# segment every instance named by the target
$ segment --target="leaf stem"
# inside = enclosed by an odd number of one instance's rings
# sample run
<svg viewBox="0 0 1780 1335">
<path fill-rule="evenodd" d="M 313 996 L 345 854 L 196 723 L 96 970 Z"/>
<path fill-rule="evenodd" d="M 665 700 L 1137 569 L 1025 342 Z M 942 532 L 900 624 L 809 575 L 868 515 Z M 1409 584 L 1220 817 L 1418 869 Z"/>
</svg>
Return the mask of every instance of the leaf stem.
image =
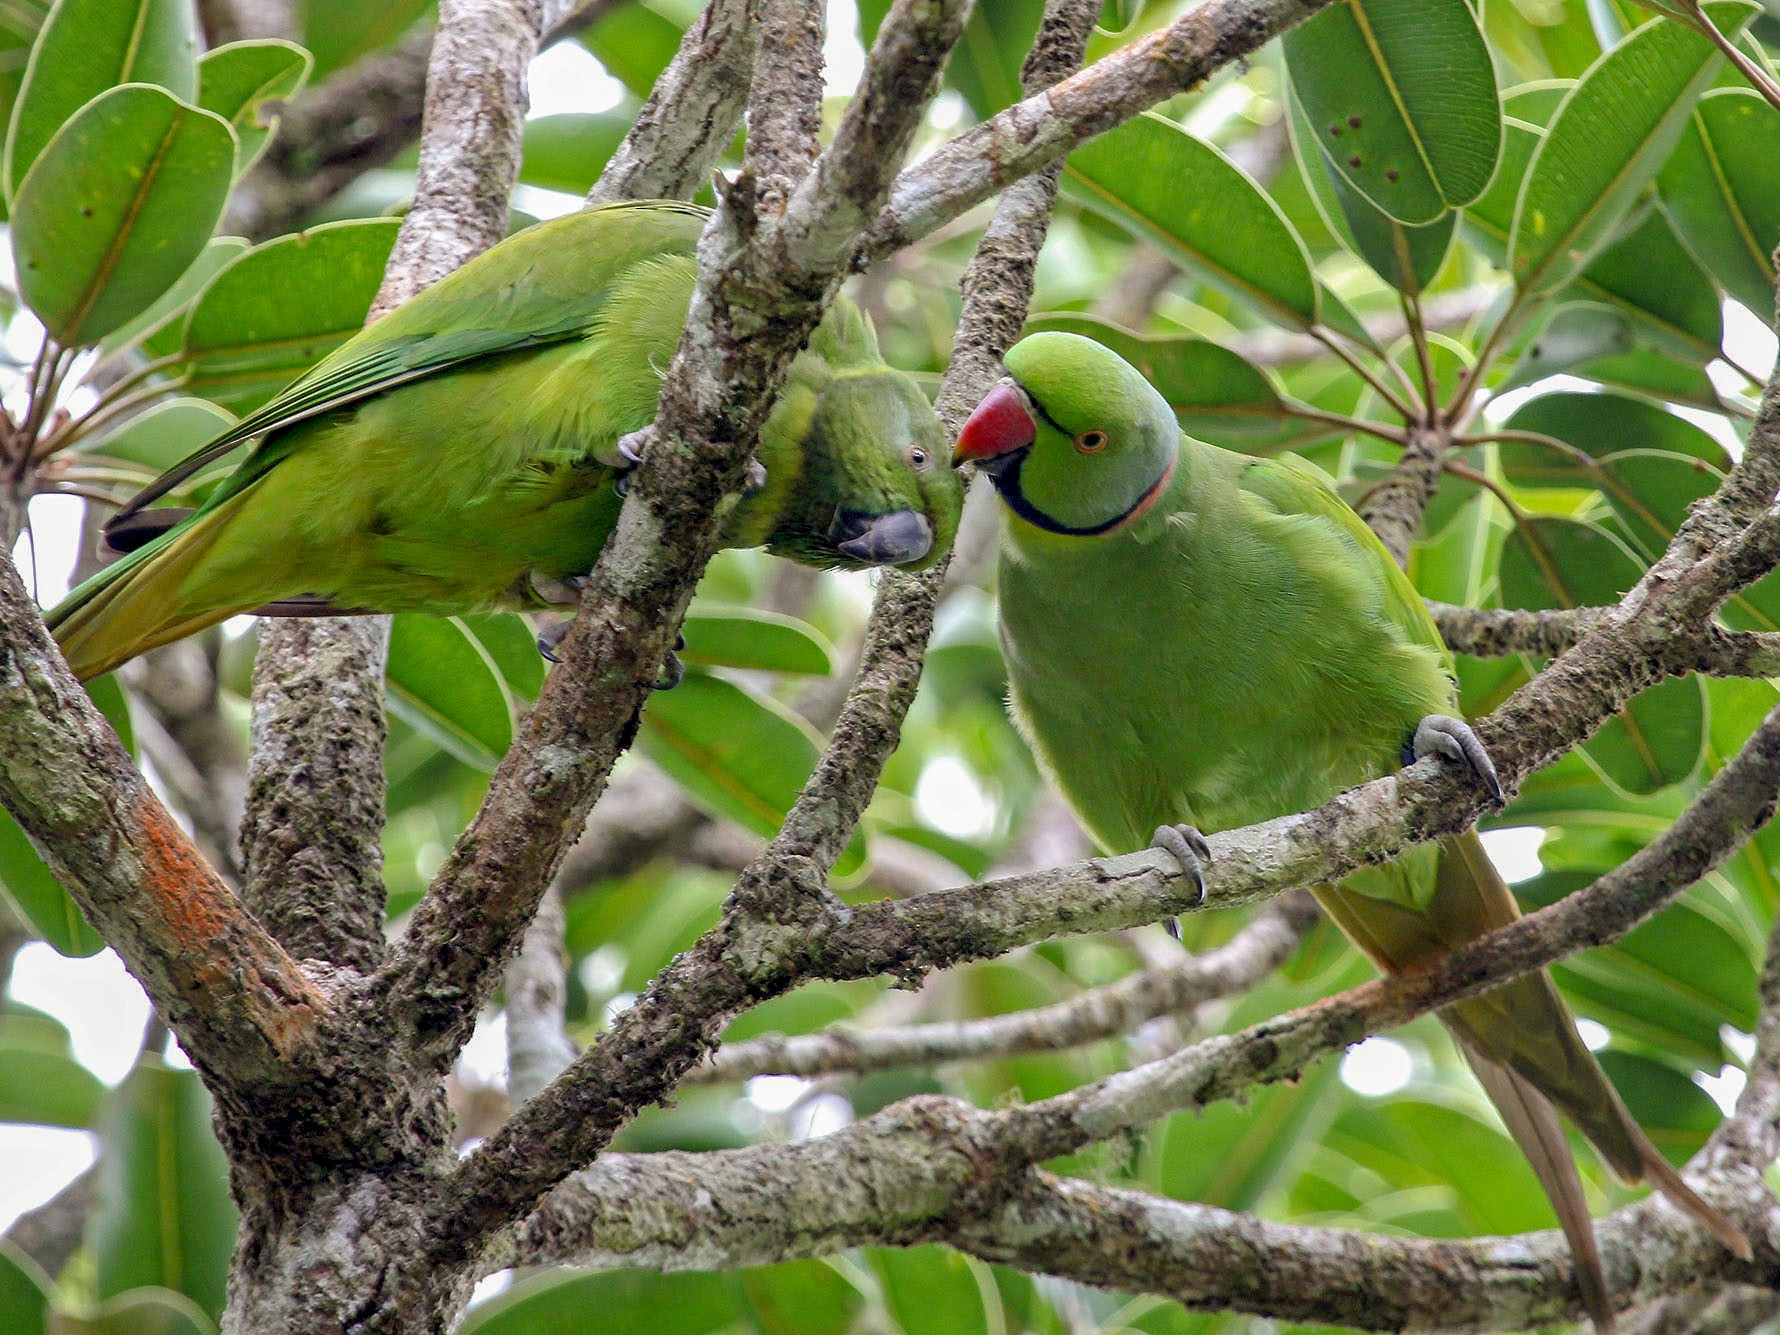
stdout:
<svg viewBox="0 0 1780 1335">
<path fill-rule="evenodd" d="M 1306 332 L 1340 358 L 1396 412 L 1408 423 L 1420 420 L 1420 414 L 1384 380 L 1341 343 L 1335 331 L 1320 323 L 1308 326 Z"/>
</svg>

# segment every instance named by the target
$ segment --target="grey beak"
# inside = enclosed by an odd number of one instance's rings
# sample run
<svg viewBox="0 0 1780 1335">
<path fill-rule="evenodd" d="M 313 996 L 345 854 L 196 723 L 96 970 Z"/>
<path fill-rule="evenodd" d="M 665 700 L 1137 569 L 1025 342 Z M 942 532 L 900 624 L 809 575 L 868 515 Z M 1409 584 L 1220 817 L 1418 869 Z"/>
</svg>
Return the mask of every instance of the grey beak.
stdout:
<svg viewBox="0 0 1780 1335">
<path fill-rule="evenodd" d="M 903 564 L 923 558 L 932 547 L 933 535 L 930 521 L 922 514 L 906 509 L 879 515 L 871 515 L 849 510 L 837 510 L 828 535 L 840 552 L 857 560 L 874 564 Z"/>
</svg>

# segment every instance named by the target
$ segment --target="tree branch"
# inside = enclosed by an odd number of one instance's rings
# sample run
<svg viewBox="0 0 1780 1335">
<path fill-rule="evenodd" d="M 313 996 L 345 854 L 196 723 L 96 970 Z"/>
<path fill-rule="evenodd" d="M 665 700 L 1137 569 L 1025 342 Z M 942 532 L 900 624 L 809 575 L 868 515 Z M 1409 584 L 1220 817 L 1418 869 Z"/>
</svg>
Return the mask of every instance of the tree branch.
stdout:
<svg viewBox="0 0 1780 1335">
<path fill-rule="evenodd" d="M 900 1066 L 930 1066 L 950 1061 L 1065 1049 L 1128 1034 L 1146 1021 L 1246 991 L 1289 958 L 1319 914 L 1309 895 L 1288 896 L 1256 917 L 1223 946 L 1199 956 L 1180 954 L 1170 965 L 1149 968 L 1051 1006 L 976 1019 L 864 1030 L 834 1029 L 808 1035 L 764 1038 L 726 1046 L 689 1076 L 688 1083 L 702 1084 L 742 1080 L 767 1073 L 801 1076 L 868 1072 Z"/>
<path fill-rule="evenodd" d="M 746 101 L 755 51 L 755 27 L 749 16 L 747 0 L 710 0 L 697 21 L 689 28 L 676 55 L 655 86 L 639 116 L 588 194 L 589 206 L 637 198 L 686 198 L 702 183 L 733 134 Z"/>
<path fill-rule="evenodd" d="M 409 1016 L 424 1060 L 441 1061 L 462 1043 L 475 1012 L 624 745 L 705 562 L 717 544 L 716 505 L 741 489 L 745 461 L 790 360 L 839 282 L 855 238 L 832 225 L 834 204 L 798 190 L 778 222 L 757 217 L 738 193 L 716 212 L 700 246 L 700 280 L 686 334 L 664 381 L 653 444 L 630 491 L 615 534 L 592 573 L 577 619 L 523 733 L 498 770 L 487 801 L 414 914 L 411 930 L 380 979 L 395 1015 Z M 520 1214 L 568 1171 L 589 1159 L 636 1109 L 661 1096 L 713 1038 L 720 1017 L 745 1003 L 748 986 L 724 963 L 721 928 L 674 967 L 564 1078 L 533 1100 L 461 1166 L 434 1215 L 439 1257 L 449 1263 L 481 1235 Z M 850 210 L 882 198 L 964 16 L 963 4 L 920 5 L 903 0 L 889 14 L 868 63 L 865 84 L 811 177 L 847 183 Z"/>
<path fill-rule="evenodd" d="M 0 555 L 0 797 L 101 935 L 113 944 L 214 1088 L 245 1084 L 277 1088 L 293 1078 L 290 1062 L 309 1048 L 332 1004 L 243 909 L 235 895 L 219 880 L 136 770 L 108 724 L 73 679 L 9 559 Z"/>
<path fill-rule="evenodd" d="M 1324 7 L 1331 0 L 1207 0 L 1175 23 L 1130 44 L 1050 88 L 1008 108 L 935 150 L 897 178 L 883 213 L 873 225 L 856 261 L 859 268 L 919 239 L 1084 142 L 1173 95 L 1192 88 L 1220 68 L 1246 56 Z"/>
</svg>

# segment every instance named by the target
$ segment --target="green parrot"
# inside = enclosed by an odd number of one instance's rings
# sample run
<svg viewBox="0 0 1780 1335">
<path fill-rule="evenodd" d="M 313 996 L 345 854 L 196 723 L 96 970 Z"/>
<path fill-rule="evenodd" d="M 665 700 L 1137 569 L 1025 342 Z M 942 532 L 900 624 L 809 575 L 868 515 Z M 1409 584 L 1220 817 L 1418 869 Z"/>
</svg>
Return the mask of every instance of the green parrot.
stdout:
<svg viewBox="0 0 1780 1335">
<path fill-rule="evenodd" d="M 353 337 L 265 405 L 199 449 L 128 504 L 106 528 L 110 543 L 129 554 L 77 588 L 45 617 L 75 673 L 83 680 L 238 613 L 458 612 L 571 603 L 615 524 L 627 475 L 653 416 L 661 379 L 679 341 L 695 279 L 695 247 L 708 212 L 676 201 L 615 204 L 539 224 L 497 245 Z M 926 566 L 950 545 L 962 502 L 943 429 L 914 381 L 883 363 L 867 320 L 845 299 L 837 301 L 793 363 L 757 449 L 765 479 L 726 516 L 724 539 L 823 567 Z M 258 437 L 258 444 L 195 511 L 143 509 L 214 460 Z"/>
<path fill-rule="evenodd" d="M 1023 339 L 1004 358 L 1008 375 L 980 403 L 962 430 L 953 456 L 986 472 L 1006 505 L 999 575 L 1000 628 L 1014 718 L 1050 777 L 1104 848 L 1165 847 L 1203 884 L 1204 841 L 1196 827 L 1217 831 L 1312 808 L 1342 790 L 1433 752 L 1467 765 L 1499 795 L 1493 764 L 1455 710 L 1457 693 L 1445 649 L 1426 607 L 1376 536 L 1306 463 L 1226 452 L 1183 435 L 1165 398 L 1117 354 L 1082 336 L 1048 331 Z M 1568 1116 L 1622 1177 L 1650 1182 L 1745 1260 L 1751 1253 L 1742 1232 L 1688 1188 L 1636 1124 L 1578 1033 L 1548 975 L 1541 971 L 1439 1012 L 1550 1196 L 1576 1260 L 1581 1290 L 1599 1332 L 1613 1331 L 1613 1311 L 1577 1172 L 1553 1108 Z M 1472 831 L 1423 846 L 1316 892 L 1325 911 L 1380 969 L 1392 973 L 1428 963 L 1518 916 L 1517 905 Z"/>
</svg>

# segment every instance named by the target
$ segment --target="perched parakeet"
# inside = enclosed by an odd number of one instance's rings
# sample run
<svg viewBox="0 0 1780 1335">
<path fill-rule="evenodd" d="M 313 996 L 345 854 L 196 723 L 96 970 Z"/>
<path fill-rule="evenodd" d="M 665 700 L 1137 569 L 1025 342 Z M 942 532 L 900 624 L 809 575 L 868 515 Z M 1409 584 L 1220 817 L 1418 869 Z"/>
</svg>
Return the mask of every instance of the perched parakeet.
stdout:
<svg viewBox="0 0 1780 1335">
<path fill-rule="evenodd" d="M 1494 788 L 1494 768 L 1467 726 L 1452 717 L 1456 690 L 1443 645 L 1425 605 L 1374 534 L 1308 465 L 1289 459 L 1260 459 L 1205 445 L 1182 434 L 1166 401 L 1133 366 L 1093 340 L 1054 331 L 1025 338 L 1005 356 L 1008 373 L 963 427 L 954 456 L 987 472 L 1006 505 L 999 575 L 1000 630 L 1015 721 L 1093 836 L 1111 851 L 1162 845 L 1195 874 L 1206 848 L 1197 831 L 1236 827 L 1309 808 L 1432 750 L 1468 764 Z M 1541 971 L 1439 1012 L 1544 1185 L 1572 1247 L 1586 1303 L 1600 1331 L 1613 1329 L 1612 1307 L 1579 1181 L 1553 1107 L 1564 1111 L 1624 1178 L 1647 1180 L 1744 1258 L 1750 1246 L 1736 1227 L 1689 1189 L 1634 1122 L 1578 1032 L 1547 974 Z M 1380 969 L 1399 972 L 1429 962 L 1519 915 L 1473 831 L 1424 846 L 1316 892 L 1327 913 Z"/>
<path fill-rule="evenodd" d="M 135 549 L 75 590 L 45 618 L 77 675 L 83 679 L 238 613 L 459 612 L 569 602 L 617 521 L 628 440 L 651 422 L 661 379 L 680 338 L 695 279 L 695 247 L 707 213 L 690 205 L 659 201 L 613 205 L 542 223 L 506 240 L 363 330 L 265 405 L 204 446 L 134 500 L 107 528 L 117 547 Z M 868 322 L 845 299 L 837 301 L 794 362 L 758 445 L 766 480 L 726 516 L 725 545 L 755 546 L 816 566 L 927 565 L 950 545 L 962 501 L 943 430 L 916 384 L 883 362 Z M 259 443 L 194 513 L 141 509 L 213 460 L 257 437 Z"/>
</svg>

